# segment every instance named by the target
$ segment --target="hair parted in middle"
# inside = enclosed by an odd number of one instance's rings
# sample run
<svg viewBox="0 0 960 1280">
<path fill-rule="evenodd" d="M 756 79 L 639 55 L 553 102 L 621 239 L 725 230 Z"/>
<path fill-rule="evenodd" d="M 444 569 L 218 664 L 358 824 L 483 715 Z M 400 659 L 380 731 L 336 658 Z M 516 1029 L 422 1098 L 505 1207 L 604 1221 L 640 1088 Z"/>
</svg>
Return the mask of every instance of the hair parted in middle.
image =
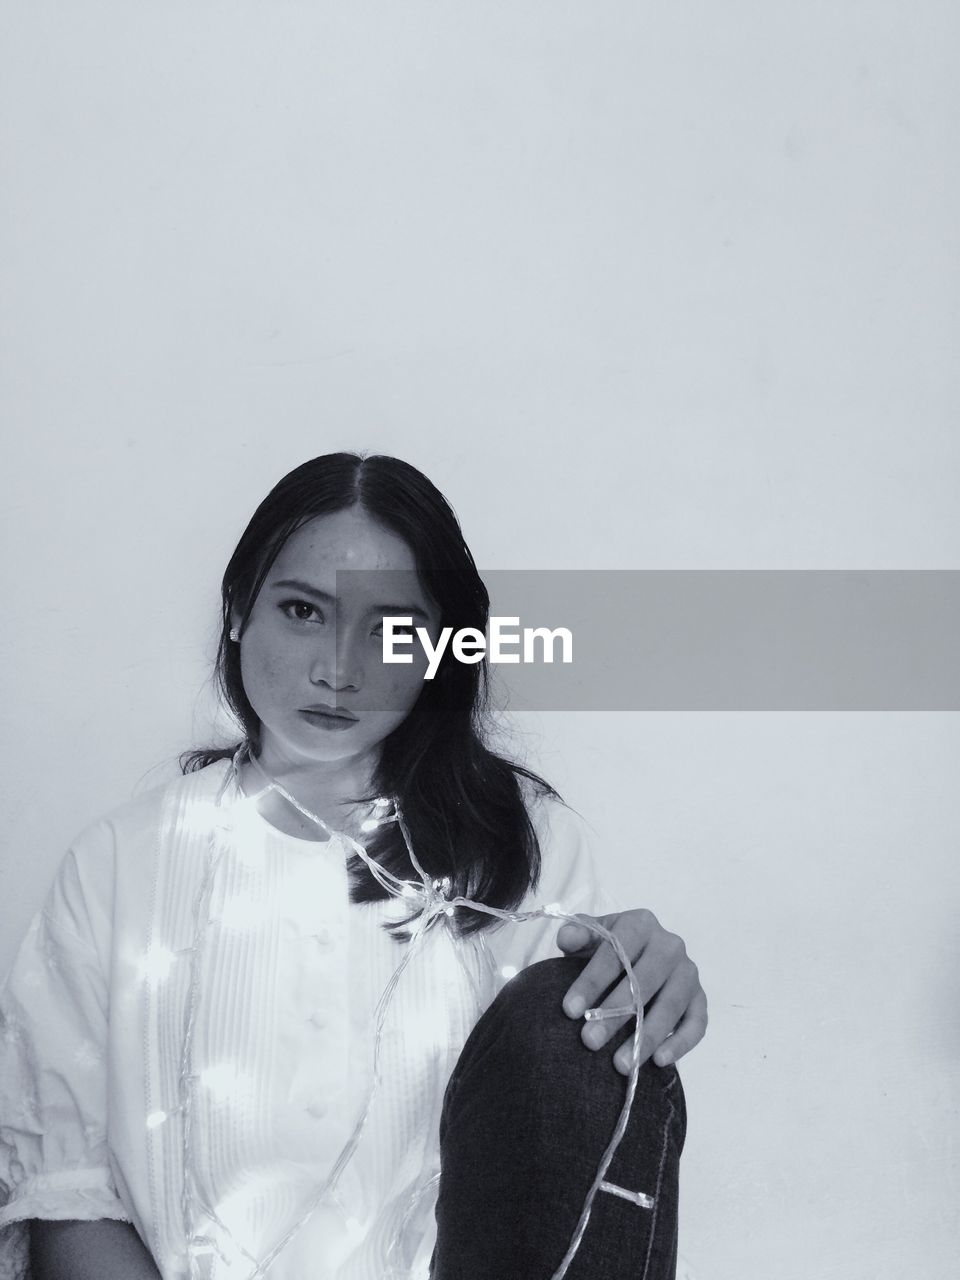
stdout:
<svg viewBox="0 0 960 1280">
<path fill-rule="evenodd" d="M 371 795 L 350 798 L 359 804 L 381 795 L 397 797 L 419 861 L 432 877 L 450 877 L 451 893 L 506 910 L 514 909 L 540 878 L 540 848 L 523 793 L 562 798 L 541 776 L 495 752 L 487 743 L 491 724 L 488 663 L 458 663 L 448 651 L 404 721 L 384 740 Z M 241 633 L 273 562 L 290 536 L 313 518 L 356 507 L 410 545 L 422 584 L 441 609 L 440 626 L 486 630 L 490 599 L 450 503 L 421 471 L 394 456 L 336 452 L 311 459 L 284 476 L 259 504 L 230 558 L 221 585 L 222 622 L 215 674 L 223 700 L 238 720 L 252 753 L 260 751 L 260 724 L 243 688 L 239 645 L 231 641 L 232 616 L 239 613 Z M 385 823 L 365 846 L 369 855 L 394 875 L 418 880 L 397 823 Z M 357 855 L 348 860 L 351 902 L 381 901 L 389 896 Z M 185 751 L 180 763 L 185 773 L 232 756 L 240 744 Z M 453 920 L 458 933 L 469 934 L 495 923 L 494 916 L 459 907 Z M 399 941 L 406 938 L 411 917 L 385 926 Z"/>
</svg>

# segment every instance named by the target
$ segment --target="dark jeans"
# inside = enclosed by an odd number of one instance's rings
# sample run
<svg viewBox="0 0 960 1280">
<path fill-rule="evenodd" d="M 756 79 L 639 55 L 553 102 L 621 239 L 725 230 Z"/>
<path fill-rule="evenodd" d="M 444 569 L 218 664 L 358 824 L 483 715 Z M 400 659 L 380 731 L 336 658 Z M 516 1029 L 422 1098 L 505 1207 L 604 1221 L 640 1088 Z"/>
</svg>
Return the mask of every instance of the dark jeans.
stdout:
<svg viewBox="0 0 960 1280">
<path fill-rule="evenodd" d="M 436 1215 L 438 1232 L 430 1280 L 550 1280 L 569 1247 L 585 1201 L 625 1100 L 626 1078 L 613 1067 L 613 1055 L 628 1032 L 624 1028 L 602 1050 L 589 1050 L 579 1040 L 583 1022 L 566 1017 L 561 1000 L 585 962 L 572 957 L 559 957 L 530 966 L 509 982 L 472 1030 L 447 1087 L 440 1126 L 441 1174 Z M 674 1280 L 677 1260 L 678 1168 L 686 1130 L 685 1099 L 676 1067 L 660 1068 L 649 1061 L 642 1066 L 628 1125 L 604 1181 L 651 1196 L 650 1208 L 598 1189 L 586 1231 L 567 1273 L 568 1280 Z"/>
</svg>

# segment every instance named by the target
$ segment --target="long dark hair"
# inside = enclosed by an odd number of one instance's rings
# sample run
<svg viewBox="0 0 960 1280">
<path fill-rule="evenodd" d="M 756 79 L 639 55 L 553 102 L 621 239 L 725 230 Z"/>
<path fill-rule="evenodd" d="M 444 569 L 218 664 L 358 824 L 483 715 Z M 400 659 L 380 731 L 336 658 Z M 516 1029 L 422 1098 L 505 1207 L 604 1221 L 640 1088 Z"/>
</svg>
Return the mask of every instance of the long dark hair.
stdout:
<svg viewBox="0 0 960 1280">
<path fill-rule="evenodd" d="M 397 797 L 418 861 L 432 878 L 450 877 L 452 893 L 508 910 L 516 907 L 541 874 L 539 844 L 522 789 L 561 798 L 538 774 L 494 752 L 485 742 L 491 725 L 487 661 L 469 664 L 455 660 L 448 651 L 405 720 L 384 740 L 372 795 Z M 222 697 L 239 722 L 253 754 L 260 752 L 260 724 L 242 684 L 239 646 L 229 640 L 232 612 L 242 615 L 241 633 L 273 562 L 289 536 L 312 518 L 357 506 L 410 545 L 423 585 L 441 608 L 440 626 L 486 628 L 490 599 L 450 504 L 418 469 L 395 457 L 338 452 L 311 459 L 282 478 L 258 507 L 231 556 L 222 580 L 222 622 L 215 673 Z M 385 823 L 365 847 L 369 856 L 397 876 L 418 880 L 397 823 Z M 348 862 L 351 902 L 381 901 L 389 896 L 356 854 Z M 233 755 L 240 744 L 187 751 L 180 759 L 184 774 Z M 457 932 L 469 935 L 496 921 L 495 917 L 460 907 L 454 917 Z M 400 941 L 412 917 L 385 926 Z"/>
</svg>

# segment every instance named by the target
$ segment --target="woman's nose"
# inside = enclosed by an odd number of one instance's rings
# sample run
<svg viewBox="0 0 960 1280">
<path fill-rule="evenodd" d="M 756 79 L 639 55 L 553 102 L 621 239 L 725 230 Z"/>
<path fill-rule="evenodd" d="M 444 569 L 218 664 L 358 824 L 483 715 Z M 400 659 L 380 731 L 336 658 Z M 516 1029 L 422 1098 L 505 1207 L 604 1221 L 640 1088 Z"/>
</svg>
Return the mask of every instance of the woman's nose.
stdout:
<svg viewBox="0 0 960 1280">
<path fill-rule="evenodd" d="M 362 683 L 362 670 L 356 646 L 350 643 L 348 636 L 328 637 L 319 645 L 311 665 L 310 674 L 311 682 L 316 685 L 324 684 L 335 691 L 360 688 Z"/>
</svg>

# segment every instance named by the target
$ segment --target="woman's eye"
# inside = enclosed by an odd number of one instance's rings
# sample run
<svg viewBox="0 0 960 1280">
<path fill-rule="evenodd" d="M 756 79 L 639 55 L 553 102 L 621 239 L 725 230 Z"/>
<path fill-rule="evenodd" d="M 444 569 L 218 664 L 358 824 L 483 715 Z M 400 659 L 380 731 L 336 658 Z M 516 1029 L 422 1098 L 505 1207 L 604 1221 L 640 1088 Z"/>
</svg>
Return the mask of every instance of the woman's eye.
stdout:
<svg viewBox="0 0 960 1280">
<path fill-rule="evenodd" d="M 415 630 L 413 626 L 394 624 L 392 629 L 394 635 L 405 635 L 414 636 Z M 380 622 L 375 629 L 373 634 L 377 635 L 381 635 L 383 630 L 383 626 Z"/>
<path fill-rule="evenodd" d="M 291 620 L 304 621 L 311 621 L 311 615 L 317 615 L 317 621 L 323 620 L 316 605 L 303 600 L 289 600 L 281 603 L 280 608 Z"/>
</svg>

